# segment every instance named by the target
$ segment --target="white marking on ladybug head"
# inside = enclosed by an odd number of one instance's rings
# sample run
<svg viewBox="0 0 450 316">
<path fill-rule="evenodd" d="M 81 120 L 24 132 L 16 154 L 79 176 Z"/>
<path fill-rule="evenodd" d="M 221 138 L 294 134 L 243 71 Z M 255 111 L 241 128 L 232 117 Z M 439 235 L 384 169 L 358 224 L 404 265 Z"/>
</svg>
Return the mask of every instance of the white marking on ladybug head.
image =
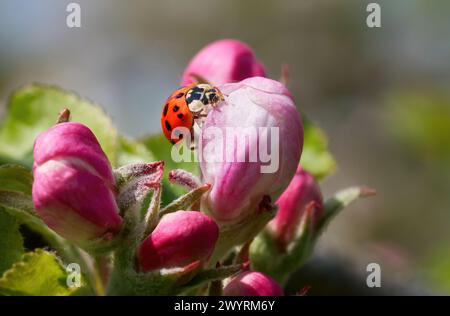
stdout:
<svg viewBox="0 0 450 316">
<path fill-rule="evenodd" d="M 198 113 L 202 111 L 204 111 L 203 110 L 205 106 L 201 101 L 202 100 L 194 100 L 188 104 L 189 110 L 194 113 Z"/>
</svg>

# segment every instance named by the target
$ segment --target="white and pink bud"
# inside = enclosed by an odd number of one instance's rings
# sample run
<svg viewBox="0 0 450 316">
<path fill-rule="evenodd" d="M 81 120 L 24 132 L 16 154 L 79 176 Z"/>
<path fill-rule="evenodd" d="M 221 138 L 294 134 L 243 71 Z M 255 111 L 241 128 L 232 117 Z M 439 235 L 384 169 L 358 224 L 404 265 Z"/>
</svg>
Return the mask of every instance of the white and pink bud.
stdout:
<svg viewBox="0 0 450 316">
<path fill-rule="evenodd" d="M 109 239 L 121 229 L 122 221 L 115 198 L 115 181 L 109 161 L 91 130 L 83 124 L 71 122 L 57 124 L 39 135 L 35 141 L 34 152 L 33 174 L 34 178 L 32 190 L 33 201 L 36 211 L 46 224 L 60 235 L 72 241 L 83 243 L 99 238 Z"/>
<path fill-rule="evenodd" d="M 205 182 L 212 184 L 212 189 L 204 196 L 202 208 L 216 220 L 229 223 L 239 221 L 257 211 L 260 205 L 276 201 L 292 179 L 299 162 L 303 143 L 303 129 L 299 113 L 296 107 L 291 94 L 283 84 L 267 78 L 255 77 L 236 83 L 221 85 L 220 89 L 226 96 L 225 101 L 209 113 L 202 130 L 202 147 L 203 158 L 200 163 L 202 173 Z"/>
</svg>

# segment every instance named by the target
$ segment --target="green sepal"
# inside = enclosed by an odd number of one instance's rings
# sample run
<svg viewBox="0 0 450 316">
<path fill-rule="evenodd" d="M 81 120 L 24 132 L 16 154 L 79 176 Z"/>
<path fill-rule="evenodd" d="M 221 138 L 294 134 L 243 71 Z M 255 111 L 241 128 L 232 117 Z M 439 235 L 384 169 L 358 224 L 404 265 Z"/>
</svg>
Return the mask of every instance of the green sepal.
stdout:
<svg viewBox="0 0 450 316">
<path fill-rule="evenodd" d="M 327 200 L 324 205 L 324 214 L 320 218 L 317 224 L 316 229 L 315 238 L 317 239 L 324 230 L 331 220 L 333 218 L 348 205 L 353 202 L 359 198 L 369 197 L 376 194 L 376 190 L 366 187 L 352 187 L 345 189 L 338 192 L 332 197 Z"/>
<path fill-rule="evenodd" d="M 165 207 L 160 211 L 160 217 L 166 214 L 180 210 L 187 210 L 192 205 L 200 199 L 202 195 L 208 191 L 212 185 L 206 184 L 197 188 L 196 188 L 181 196 Z"/>
<path fill-rule="evenodd" d="M 195 262 L 184 267 L 168 269 L 163 269 L 144 273 L 140 271 L 136 261 L 138 248 L 143 239 L 151 232 L 153 225 L 148 226 L 146 222 L 142 220 L 141 213 L 134 210 L 138 207 L 134 204 L 142 199 L 134 199 L 126 198 L 118 205 L 121 205 L 121 210 L 124 215 L 124 222 L 122 233 L 124 237 L 115 252 L 114 269 L 111 275 L 110 282 L 108 288 L 108 295 L 172 295 L 177 294 L 184 290 L 184 285 L 189 282 L 202 270 L 203 263 Z M 119 198 L 125 194 L 122 190 L 130 190 L 137 185 L 129 185 L 122 179 L 131 180 L 127 172 L 122 172 L 118 181 L 119 185 Z M 195 196 L 194 202 L 199 199 L 204 192 L 204 188 L 200 187 L 199 190 L 193 190 L 197 193 L 187 193 L 185 197 L 183 195 L 175 205 L 179 205 L 179 201 L 193 201 L 191 196 Z M 159 205 L 152 210 L 161 215 Z M 129 192 L 136 192 L 134 189 Z"/>
<path fill-rule="evenodd" d="M 291 274 L 299 268 L 304 262 L 312 251 L 314 240 L 314 207 L 310 207 L 302 217 L 297 233 L 293 241 L 287 247 L 283 247 L 277 243 L 268 229 L 266 229 L 254 239 L 250 247 L 250 261 L 253 269 L 270 275 L 281 284 L 285 284 Z"/>
<path fill-rule="evenodd" d="M 164 170 L 164 161 L 149 163 L 139 163 L 127 165 L 115 170 L 116 181 L 118 193 L 117 200 L 122 216 L 126 212 L 132 212 L 136 214 L 140 220 L 144 220 L 147 226 L 152 226 L 157 217 L 160 205 L 161 184 Z"/>
<path fill-rule="evenodd" d="M 275 215 L 276 209 L 274 206 L 273 208 L 260 211 L 254 212 L 253 216 L 250 216 L 239 222 L 231 224 L 219 224 L 220 231 L 218 240 L 212 256 L 209 261 L 209 267 L 213 267 L 231 252 L 234 247 L 242 245 L 252 240 L 267 224 Z"/>
<path fill-rule="evenodd" d="M 191 291 L 194 289 L 201 287 L 210 283 L 214 285 L 215 282 L 219 282 L 221 285 L 221 281 L 238 273 L 244 269 L 245 264 L 233 264 L 235 265 L 223 266 L 210 269 L 206 269 L 198 273 L 189 283 L 185 284 L 183 288 L 179 290 L 182 293 Z M 216 288 L 214 293 L 218 296 L 217 288 Z"/>
</svg>

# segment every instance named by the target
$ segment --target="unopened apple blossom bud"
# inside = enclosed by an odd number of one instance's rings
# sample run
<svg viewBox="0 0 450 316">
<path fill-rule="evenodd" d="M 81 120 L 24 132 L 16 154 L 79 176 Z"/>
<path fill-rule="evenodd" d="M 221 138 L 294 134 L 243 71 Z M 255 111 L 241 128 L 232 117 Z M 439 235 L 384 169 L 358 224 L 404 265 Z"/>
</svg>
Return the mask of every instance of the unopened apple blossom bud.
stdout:
<svg viewBox="0 0 450 316">
<path fill-rule="evenodd" d="M 313 221 L 317 222 L 323 212 L 323 201 L 320 189 L 313 176 L 303 169 L 299 167 L 294 177 L 287 188 L 280 197 L 276 203 L 278 207 L 277 215 L 269 224 L 269 228 L 280 245 L 284 246 L 290 243 L 294 238 L 299 227 L 301 219 L 308 207 L 313 207 Z"/>
<path fill-rule="evenodd" d="M 141 243 L 138 253 L 138 259 L 141 269 L 145 272 L 158 269 L 167 268 L 183 267 L 195 261 L 205 262 L 211 255 L 214 249 L 219 233 L 218 225 L 209 217 L 199 212 L 193 211 L 178 211 L 163 216 L 158 224 L 151 234 Z"/>
<path fill-rule="evenodd" d="M 250 271 L 242 272 L 233 278 L 224 288 L 223 293 L 226 296 L 283 296 L 283 290 L 279 284 L 276 281 L 262 273 L 258 272 Z"/>
<path fill-rule="evenodd" d="M 222 39 L 211 43 L 199 51 L 192 59 L 183 74 L 182 81 L 182 86 L 195 82 L 198 77 L 206 80 L 215 85 L 220 85 L 226 83 L 237 82 L 252 77 L 258 76 L 265 77 L 265 73 L 264 66 L 256 58 L 252 50 L 244 43 L 240 41 L 232 39 Z"/>
<path fill-rule="evenodd" d="M 227 223 L 239 221 L 261 210 L 260 206 L 274 203 L 288 185 L 294 174 L 299 162 L 303 143 L 303 129 L 299 113 L 295 105 L 291 94 L 283 84 L 267 78 L 255 77 L 238 82 L 220 86 L 221 91 L 227 96 L 220 106 L 209 113 L 202 130 L 202 158 L 200 165 L 204 181 L 212 185 L 212 189 L 204 196 L 202 207 L 218 221 Z"/>
<path fill-rule="evenodd" d="M 85 243 L 94 239 L 102 238 L 109 239 L 120 230 L 122 223 L 115 197 L 115 181 L 110 164 L 95 136 L 89 128 L 82 124 L 73 122 L 63 122 L 52 127 L 38 136 L 34 146 L 33 182 L 32 193 L 34 206 L 38 214 L 46 224 L 60 235 L 75 242 Z"/>
</svg>

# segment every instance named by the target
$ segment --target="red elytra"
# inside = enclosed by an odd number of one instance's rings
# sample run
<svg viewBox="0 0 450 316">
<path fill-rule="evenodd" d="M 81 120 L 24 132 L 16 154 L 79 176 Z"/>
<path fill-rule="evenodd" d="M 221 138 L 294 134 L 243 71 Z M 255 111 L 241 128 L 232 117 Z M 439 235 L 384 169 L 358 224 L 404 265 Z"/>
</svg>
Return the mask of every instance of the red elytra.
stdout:
<svg viewBox="0 0 450 316">
<path fill-rule="evenodd" d="M 177 143 L 180 139 L 179 137 L 174 137 L 172 140 L 172 132 L 175 128 L 180 127 L 184 127 L 190 130 L 192 129 L 194 122 L 194 116 L 189 109 L 188 105 L 186 101 L 186 94 L 190 87 L 188 86 L 175 90 L 167 100 L 162 110 L 161 117 L 161 126 L 164 134 L 167 139 L 173 143 Z"/>
</svg>

